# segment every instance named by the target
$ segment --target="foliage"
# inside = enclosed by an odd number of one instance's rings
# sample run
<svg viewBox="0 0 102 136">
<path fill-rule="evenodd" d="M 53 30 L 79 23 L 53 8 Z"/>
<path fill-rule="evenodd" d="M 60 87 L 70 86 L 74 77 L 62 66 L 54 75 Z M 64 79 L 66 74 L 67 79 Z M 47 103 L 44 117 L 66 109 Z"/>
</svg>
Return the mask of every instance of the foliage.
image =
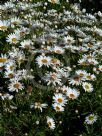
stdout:
<svg viewBox="0 0 102 136">
<path fill-rule="evenodd" d="M 47 1 L 33 0 L 33 2 L 18 2 L 16 1 L 10 2 L 0 5 L 0 9 L 2 14 L 0 18 L 0 49 L 1 53 L 0 58 L 0 76 L 1 80 L 0 89 L 0 136 L 60 136 L 62 135 L 67 136 L 101 136 L 102 124 L 102 88 L 101 84 L 102 80 L 102 31 L 102 14 L 100 11 L 94 15 L 92 15 L 80 10 L 80 4 L 69 4 L 69 2 L 55 0 L 51 2 L 51 0 Z"/>
</svg>

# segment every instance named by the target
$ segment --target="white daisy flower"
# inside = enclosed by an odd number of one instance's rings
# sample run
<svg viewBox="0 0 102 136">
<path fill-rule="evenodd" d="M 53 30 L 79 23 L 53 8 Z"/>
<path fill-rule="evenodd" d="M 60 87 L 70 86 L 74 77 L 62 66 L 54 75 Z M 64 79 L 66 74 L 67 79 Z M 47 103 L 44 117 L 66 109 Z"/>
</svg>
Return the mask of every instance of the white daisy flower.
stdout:
<svg viewBox="0 0 102 136">
<path fill-rule="evenodd" d="M 69 87 L 64 85 L 64 86 L 60 88 L 65 95 L 67 92 Z"/>
<path fill-rule="evenodd" d="M 13 99 L 13 95 L 11 95 L 7 93 L 6 94 L 0 95 L 2 99 L 3 100 L 7 99 L 12 100 Z"/>
<path fill-rule="evenodd" d="M 82 83 L 83 89 L 87 92 L 92 92 L 93 91 L 93 87 L 92 84 L 85 82 Z"/>
<path fill-rule="evenodd" d="M 57 68 L 56 73 L 57 71 L 59 75 L 63 78 L 68 78 L 69 77 L 69 73 L 68 70 L 67 70 L 63 68 Z"/>
<path fill-rule="evenodd" d="M 85 79 L 89 81 L 94 81 L 96 78 L 97 77 L 93 74 L 88 73 L 85 75 Z"/>
<path fill-rule="evenodd" d="M 12 33 L 8 35 L 6 41 L 10 43 L 11 44 L 17 44 L 18 43 L 20 39 L 19 35 L 15 34 L 16 33 Z"/>
<path fill-rule="evenodd" d="M 89 53 L 91 54 L 84 54 L 82 57 L 86 60 L 90 59 L 94 59 L 96 56 L 93 52 L 93 54 Z"/>
<path fill-rule="evenodd" d="M 36 63 L 40 66 L 38 67 L 42 67 L 44 65 L 48 67 L 50 66 L 51 62 L 51 58 L 47 56 L 40 55 L 40 57 L 39 55 L 36 59 Z"/>
<path fill-rule="evenodd" d="M 80 92 L 75 89 L 68 88 L 68 92 L 67 90 L 66 94 L 70 99 L 74 99 L 73 100 L 78 98 L 80 94 Z"/>
<path fill-rule="evenodd" d="M 56 93 L 55 95 L 54 93 L 53 100 L 54 102 L 60 104 L 62 106 L 64 106 L 67 102 L 66 97 L 61 93 Z"/>
<path fill-rule="evenodd" d="M 29 79 L 34 79 L 34 76 L 29 74 L 28 75 L 28 71 L 24 69 L 20 72 L 22 73 L 21 76 L 22 78 L 26 80 Z"/>
<path fill-rule="evenodd" d="M 53 107 L 56 112 L 63 112 L 64 111 L 64 107 L 57 103 L 52 104 Z"/>
<path fill-rule="evenodd" d="M 25 55 L 23 51 L 19 51 L 21 52 L 18 52 L 18 58 L 16 55 L 16 58 L 15 58 L 19 66 L 20 66 L 20 65 L 24 60 L 25 62 Z"/>
<path fill-rule="evenodd" d="M 14 58 L 18 57 L 18 52 L 20 52 L 19 48 L 13 47 L 12 47 L 10 51 L 8 53 L 11 58 L 16 59 Z"/>
<path fill-rule="evenodd" d="M 89 65 L 88 61 L 85 61 L 87 60 L 83 58 L 78 60 L 79 65 L 85 66 Z"/>
<path fill-rule="evenodd" d="M 13 71 L 16 67 L 15 61 L 10 59 L 9 60 L 5 65 L 5 69 L 8 71 L 9 70 Z"/>
<path fill-rule="evenodd" d="M 5 9 L 11 9 L 15 7 L 15 6 L 16 5 L 11 2 L 6 2 L 4 6 Z"/>
<path fill-rule="evenodd" d="M 5 65 L 7 61 L 8 63 L 8 56 L 5 54 L 1 54 L 0 59 L 0 63 L 4 63 L 3 64 L 5 63 Z"/>
<path fill-rule="evenodd" d="M 29 34 L 30 31 L 29 28 L 21 27 L 19 28 L 15 30 L 14 29 L 14 33 L 20 36 L 21 37 L 26 36 L 24 35 Z"/>
<path fill-rule="evenodd" d="M 97 115 L 93 114 L 88 115 L 85 119 L 85 123 L 89 124 L 90 125 L 96 122 L 97 120 Z"/>
<path fill-rule="evenodd" d="M 96 20 L 95 16 L 87 13 L 86 16 L 88 18 L 92 20 Z"/>
<path fill-rule="evenodd" d="M 7 31 L 7 30 L 9 26 L 9 22 L 5 20 L 3 21 L 0 20 L 0 30 L 3 31 Z"/>
<path fill-rule="evenodd" d="M 81 80 L 85 81 L 85 79 L 87 72 L 84 70 L 78 70 L 75 72 L 76 74 L 77 75 L 81 78 Z"/>
<path fill-rule="evenodd" d="M 85 54 L 83 55 L 83 59 L 85 59 L 85 61 L 89 64 L 93 65 L 97 65 L 98 63 L 97 59 L 96 61 L 96 57 L 95 53 L 91 54 L 91 53 L 87 55 Z"/>
<path fill-rule="evenodd" d="M 69 45 L 74 43 L 75 42 L 74 38 L 69 35 L 65 37 L 64 38 L 64 42 Z"/>
<path fill-rule="evenodd" d="M 69 80 L 69 84 L 76 85 L 76 86 L 81 85 L 82 81 L 82 78 L 80 76 L 76 75 L 76 76 L 70 78 Z"/>
<path fill-rule="evenodd" d="M 12 27 L 22 24 L 22 20 L 20 18 L 14 17 L 15 18 L 11 18 L 11 19 L 10 22 L 11 20 L 11 25 Z"/>
<path fill-rule="evenodd" d="M 43 109 L 43 108 L 47 108 L 48 105 L 45 103 L 35 102 L 34 107 L 36 109 L 40 109 L 41 113 Z"/>
<path fill-rule="evenodd" d="M 88 59 L 89 64 L 96 65 L 98 64 L 98 61 L 93 58 L 92 59 Z"/>
<path fill-rule="evenodd" d="M 88 49 L 86 50 L 91 49 L 96 49 L 96 45 L 95 47 L 94 43 L 87 43 L 89 44 L 84 43 L 82 46 L 86 47 Z"/>
<path fill-rule="evenodd" d="M 87 73 L 85 70 L 77 70 L 75 73 L 81 77 L 85 76 Z"/>
<path fill-rule="evenodd" d="M 59 66 L 60 64 L 60 60 L 56 58 L 52 58 L 51 61 L 51 65 L 54 65 Z"/>
<path fill-rule="evenodd" d="M 14 91 L 18 92 L 18 90 L 20 90 L 24 89 L 23 83 L 22 85 L 18 80 L 13 80 L 8 86 L 8 88 L 10 92 L 14 92 Z"/>
<path fill-rule="evenodd" d="M 47 85 L 52 84 L 55 86 L 58 85 L 56 84 L 62 85 L 61 81 L 61 77 L 58 73 L 52 72 L 48 73 L 47 73 L 44 79 L 47 83 L 48 81 Z"/>
<path fill-rule="evenodd" d="M 21 70 L 19 70 L 15 71 L 14 75 L 15 74 L 14 78 L 11 78 L 10 81 L 13 82 L 16 80 L 18 81 L 23 80 L 22 70 L 21 72 Z"/>
<path fill-rule="evenodd" d="M 19 47 L 26 49 L 34 49 L 34 47 L 30 46 L 33 44 L 31 40 L 25 40 L 20 43 L 22 45 Z"/>
<path fill-rule="evenodd" d="M 8 70 L 9 71 L 5 71 L 4 76 L 4 77 L 9 78 L 14 78 L 14 74 L 15 76 L 14 71 Z"/>
<path fill-rule="evenodd" d="M 58 54 L 62 54 L 66 51 L 62 48 L 57 46 L 53 46 L 55 47 L 51 50 L 55 53 Z"/>
<path fill-rule="evenodd" d="M 14 48 L 16 47 L 12 48 L 12 50 L 8 52 L 10 57 L 11 57 L 11 58 L 16 60 L 16 63 L 17 61 L 20 67 L 21 61 L 22 63 L 25 59 L 25 53 L 21 50 L 18 49 L 20 48 Z"/>
<path fill-rule="evenodd" d="M 55 130 L 55 122 L 53 118 L 49 117 L 47 117 L 47 123 L 49 128 L 53 130 L 54 128 Z"/>
</svg>

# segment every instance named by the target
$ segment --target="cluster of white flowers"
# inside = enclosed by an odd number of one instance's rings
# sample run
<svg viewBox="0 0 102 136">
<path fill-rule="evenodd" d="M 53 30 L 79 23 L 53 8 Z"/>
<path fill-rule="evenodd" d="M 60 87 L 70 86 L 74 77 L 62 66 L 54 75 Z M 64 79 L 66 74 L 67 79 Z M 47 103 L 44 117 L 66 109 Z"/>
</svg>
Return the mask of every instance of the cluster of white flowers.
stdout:
<svg viewBox="0 0 102 136">
<path fill-rule="evenodd" d="M 78 5 L 71 5 L 70 10 L 63 9 L 63 13 L 62 11 L 58 13 L 56 9 L 49 9 L 46 11 L 43 7 L 43 2 L 32 3 L 18 2 L 16 3 L 11 1 L 4 4 L 5 5 L 0 6 L 0 10 L 2 11 L 2 15 L 0 18 L 0 31 L 5 39 L 5 44 L 8 51 L 4 54 L 3 52 L 0 56 L 0 71 L 1 75 L 5 78 L 10 78 L 7 85 L 8 93 L 2 92 L 0 96 L 2 100 L 9 99 L 13 99 L 13 93 L 16 92 L 18 93 L 23 92 L 26 90 L 25 86 L 30 83 L 33 89 L 35 84 L 29 81 L 34 80 L 43 84 L 48 87 L 53 87 L 54 92 L 53 95 L 50 96 L 53 102 L 50 106 L 46 99 L 45 102 L 35 101 L 34 104 L 31 104 L 30 108 L 39 109 L 43 113 L 43 108 L 47 108 L 48 106 L 57 113 L 59 112 L 63 112 L 66 107 L 68 100 L 74 100 L 80 98 L 80 92 L 93 92 L 94 88 L 93 81 L 96 81 L 96 75 L 102 72 L 102 66 L 100 58 L 98 57 L 102 55 L 102 31 L 100 27 L 102 24 L 97 18 L 102 19 L 102 13 L 100 12 L 94 15 L 84 13 L 79 9 Z M 47 123 L 50 129 L 55 129 L 55 122 L 53 118 L 47 117 Z M 59 0 L 48 0 L 45 5 L 45 8 L 49 2 L 55 4 L 60 4 Z M 88 119 L 94 117 L 86 117 L 86 123 L 91 124 Z M 41 75 L 36 75 L 39 73 L 38 69 L 41 69 L 43 74 Z M 30 67 L 28 70 L 27 64 L 30 63 Z M 41 12 L 38 8 L 42 8 Z M 52 94 L 52 89 L 50 93 Z"/>
<path fill-rule="evenodd" d="M 93 114 L 88 115 L 85 119 L 85 123 L 90 124 L 90 125 L 96 122 L 97 120 L 97 115 Z"/>
</svg>

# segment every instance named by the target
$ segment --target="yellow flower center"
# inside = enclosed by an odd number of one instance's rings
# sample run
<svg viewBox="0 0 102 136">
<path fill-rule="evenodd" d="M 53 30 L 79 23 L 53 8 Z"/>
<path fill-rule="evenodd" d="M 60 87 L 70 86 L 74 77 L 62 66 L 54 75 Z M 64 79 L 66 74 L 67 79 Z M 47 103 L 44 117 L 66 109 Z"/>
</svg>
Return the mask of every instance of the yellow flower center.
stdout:
<svg viewBox="0 0 102 136">
<path fill-rule="evenodd" d="M 63 100 L 60 98 L 58 98 L 58 102 L 61 103 L 62 103 Z"/>
<path fill-rule="evenodd" d="M 11 67 L 10 65 L 10 70 L 13 70 L 14 66 L 13 64 Z"/>
<path fill-rule="evenodd" d="M 75 97 L 75 95 L 74 94 L 70 94 L 70 98 L 74 99 Z"/>
<path fill-rule="evenodd" d="M 15 43 L 17 42 L 17 39 L 16 38 L 12 38 L 12 42 Z"/>
<path fill-rule="evenodd" d="M 85 66 L 89 64 L 86 62 L 83 62 L 80 64 Z"/>
<path fill-rule="evenodd" d="M 51 77 L 52 80 L 55 80 L 56 78 L 56 74 L 52 74 Z"/>
<path fill-rule="evenodd" d="M 14 84 L 14 87 L 18 89 L 19 89 L 20 86 L 19 83 L 15 83 L 17 84 Z"/>
<path fill-rule="evenodd" d="M 55 53 L 60 54 L 61 54 L 61 50 L 56 50 Z"/>
<path fill-rule="evenodd" d="M 94 116 L 90 116 L 89 119 L 89 120 L 93 121 L 94 120 Z"/>
<path fill-rule="evenodd" d="M 90 56 L 87 56 L 87 59 L 92 59 L 94 57 Z"/>
<path fill-rule="evenodd" d="M 51 126 L 51 122 L 48 122 L 48 126 L 50 127 Z"/>
<path fill-rule="evenodd" d="M 48 61 L 46 59 L 42 59 L 42 63 L 47 63 Z"/>
<path fill-rule="evenodd" d="M 68 90 L 63 90 L 64 93 L 68 92 L 66 91 Z"/>
<path fill-rule="evenodd" d="M 85 75 L 82 73 L 80 73 L 80 77 L 83 77 Z"/>
<path fill-rule="evenodd" d="M 25 32 L 20 32 L 20 36 L 24 36 L 25 34 Z"/>
<path fill-rule="evenodd" d="M 91 48 L 94 46 L 90 43 L 88 43 L 88 47 Z"/>
<path fill-rule="evenodd" d="M 7 61 L 7 59 L 5 58 L 0 58 L 0 63 L 3 63 Z"/>
<path fill-rule="evenodd" d="M 85 85 L 85 89 L 86 87 L 87 91 L 90 87 L 87 85 Z"/>
<path fill-rule="evenodd" d="M 78 76 L 74 77 L 75 82 L 76 81 L 79 81 L 81 79 L 79 78 L 81 77 Z"/>
<path fill-rule="evenodd" d="M 56 110 L 59 111 L 60 111 L 60 109 L 57 105 L 56 107 Z"/>
<path fill-rule="evenodd" d="M 25 48 L 28 49 L 29 49 L 29 45 L 25 45 Z"/>
<path fill-rule="evenodd" d="M 91 76 L 87 76 L 87 79 L 91 80 L 93 78 Z"/>
<path fill-rule="evenodd" d="M 17 21 L 16 21 L 11 24 L 16 25 L 17 25 Z"/>
<path fill-rule="evenodd" d="M 53 63 L 57 63 L 58 60 L 55 58 L 50 61 Z"/>
<path fill-rule="evenodd" d="M 56 2 L 56 0 L 51 0 L 51 1 L 54 5 Z"/>
<path fill-rule="evenodd" d="M 14 76 L 11 72 L 8 76 L 9 78 L 13 78 Z"/>
<path fill-rule="evenodd" d="M 0 29 L 3 30 L 7 30 L 7 26 L 0 26 Z"/>
<path fill-rule="evenodd" d="M 71 40 L 69 39 L 67 39 L 67 43 L 71 43 Z"/>
</svg>

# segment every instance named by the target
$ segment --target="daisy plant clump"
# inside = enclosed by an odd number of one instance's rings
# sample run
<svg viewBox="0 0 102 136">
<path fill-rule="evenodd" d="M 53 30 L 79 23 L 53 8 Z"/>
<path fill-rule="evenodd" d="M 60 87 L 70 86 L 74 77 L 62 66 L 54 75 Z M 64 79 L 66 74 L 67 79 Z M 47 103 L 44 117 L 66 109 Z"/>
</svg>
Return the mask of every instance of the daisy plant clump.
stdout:
<svg viewBox="0 0 102 136">
<path fill-rule="evenodd" d="M 44 136 L 48 135 L 51 136 L 70 135 L 68 136 L 77 135 L 81 135 L 85 136 L 89 135 L 94 136 L 94 135 L 101 136 L 102 122 L 101 116 L 102 110 L 102 99 L 101 101 L 102 87 L 101 85 L 102 79 L 102 16 L 100 11 L 92 15 L 80 10 L 80 4 L 71 5 L 68 1 L 54 0 L 43 1 L 39 0 L 35 1 L 36 0 L 26 1 L 27 0 L 15 1 L 11 0 L 1 5 L 0 6 L 0 12 L 2 13 L 0 17 L 0 81 L 0 125 L 0 135 L 33 136 Z"/>
</svg>

